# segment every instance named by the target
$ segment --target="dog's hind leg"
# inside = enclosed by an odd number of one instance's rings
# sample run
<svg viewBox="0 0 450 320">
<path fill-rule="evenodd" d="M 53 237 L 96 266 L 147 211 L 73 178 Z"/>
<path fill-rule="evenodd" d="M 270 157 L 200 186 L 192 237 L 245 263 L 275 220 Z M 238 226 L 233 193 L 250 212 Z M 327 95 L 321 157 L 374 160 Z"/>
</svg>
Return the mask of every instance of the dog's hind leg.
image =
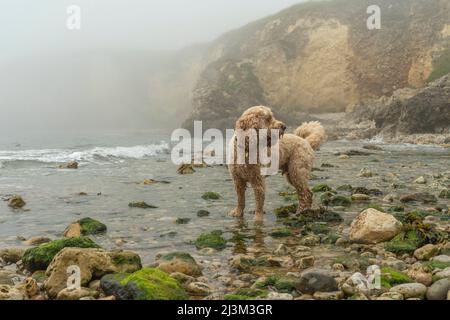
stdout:
<svg viewBox="0 0 450 320">
<path fill-rule="evenodd" d="M 241 217 L 244 215 L 245 203 L 245 195 L 247 182 L 243 179 L 237 177 L 233 177 L 235 188 L 237 195 L 237 207 L 230 212 L 229 215 L 236 217 Z"/>
<path fill-rule="evenodd" d="M 250 182 L 254 192 L 256 204 L 255 213 L 255 221 L 262 221 L 263 219 L 264 210 L 265 194 L 265 181 L 264 177 L 260 176 L 258 176 L 253 178 Z"/>
<path fill-rule="evenodd" d="M 307 209 L 311 208 L 313 195 L 308 186 L 309 170 L 295 165 L 295 163 L 291 163 L 293 164 L 289 164 L 289 170 L 286 176 L 289 183 L 294 186 L 297 192 L 298 198 L 299 204 L 298 202 L 297 215 Z"/>
</svg>

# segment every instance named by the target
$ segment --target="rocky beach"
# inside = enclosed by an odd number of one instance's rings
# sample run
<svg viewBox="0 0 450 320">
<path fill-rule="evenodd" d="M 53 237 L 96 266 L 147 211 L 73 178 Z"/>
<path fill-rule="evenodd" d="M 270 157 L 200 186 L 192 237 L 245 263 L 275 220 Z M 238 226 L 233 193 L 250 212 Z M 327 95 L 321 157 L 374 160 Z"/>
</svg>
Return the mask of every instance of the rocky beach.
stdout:
<svg viewBox="0 0 450 320">
<path fill-rule="evenodd" d="M 153 153 L 137 154 L 134 158 L 113 156 L 95 160 L 81 157 L 62 163 L 31 161 L 7 162 L 0 171 L 2 180 L 0 238 L 0 299 L 66 300 L 121 299 L 145 300 L 162 299 L 212 299 L 243 300 L 266 299 L 365 300 L 448 299 L 450 287 L 450 215 L 448 207 L 450 203 L 450 149 L 434 145 L 385 144 L 379 141 L 340 141 L 327 142 L 318 153 L 310 182 L 314 195 L 314 208 L 296 217 L 296 195 L 280 174 L 269 177 L 265 219 L 263 224 L 255 224 L 252 216 L 253 196 L 243 220 L 226 216 L 235 201 L 232 183 L 225 166 L 185 166 L 178 168 L 171 163 L 167 148 L 156 148 Z M 380 286 L 361 286 L 354 274 L 360 273 L 366 279 L 369 266 L 377 266 L 380 271 Z M 81 277 L 79 290 L 68 288 L 68 268 L 73 265 L 79 266 Z M 61 188 L 54 188 L 54 183 L 59 183 Z M 46 184 L 53 194 L 49 196 Z"/>
</svg>

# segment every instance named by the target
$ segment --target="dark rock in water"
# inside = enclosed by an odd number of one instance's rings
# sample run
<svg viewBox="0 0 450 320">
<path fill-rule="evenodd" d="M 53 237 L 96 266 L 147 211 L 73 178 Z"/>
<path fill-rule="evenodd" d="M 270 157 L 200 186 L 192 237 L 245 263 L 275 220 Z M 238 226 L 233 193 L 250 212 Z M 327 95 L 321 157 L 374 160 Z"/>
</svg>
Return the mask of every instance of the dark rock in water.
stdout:
<svg viewBox="0 0 450 320">
<path fill-rule="evenodd" d="M 381 190 L 377 189 L 368 189 L 364 187 L 357 187 L 352 190 L 352 194 L 363 194 L 373 196 L 379 196 L 383 195 L 383 192 Z"/>
<path fill-rule="evenodd" d="M 189 218 L 177 218 L 175 222 L 177 224 L 187 224 L 189 223 L 191 219 Z"/>
<path fill-rule="evenodd" d="M 416 193 L 400 196 L 400 201 L 404 203 L 411 202 L 421 202 L 425 204 L 437 202 L 437 198 L 433 195 L 428 193 L 423 192 L 425 193 Z"/>
<path fill-rule="evenodd" d="M 216 200 L 220 199 L 220 195 L 218 193 L 214 192 L 206 192 L 202 195 L 202 199 L 207 200 Z"/>
<path fill-rule="evenodd" d="M 200 210 L 197 212 L 197 216 L 200 217 L 205 217 L 210 215 L 210 212 L 206 210 Z"/>
<path fill-rule="evenodd" d="M 145 268 L 130 274 L 113 274 L 103 276 L 100 282 L 100 285 L 103 291 L 108 295 L 113 295 L 119 300 L 184 300 L 188 298 L 187 294 L 177 281 L 166 273 L 158 269 L 152 268 Z"/>
<path fill-rule="evenodd" d="M 304 272 L 301 274 L 300 279 L 297 285 L 297 290 L 305 294 L 312 294 L 316 292 L 330 292 L 338 290 L 338 285 L 335 279 L 330 275 L 328 271 L 319 269 L 313 269 Z"/>
<path fill-rule="evenodd" d="M 367 144 L 369 145 L 364 145 L 363 148 L 368 150 L 372 150 L 381 151 L 384 150 L 379 146 L 372 144 Z"/>
<path fill-rule="evenodd" d="M 450 290 L 450 279 L 445 278 L 437 281 L 432 284 L 431 287 L 428 288 L 426 296 L 428 300 L 446 300 L 447 298 L 447 294 Z"/>
<path fill-rule="evenodd" d="M 192 165 L 190 164 L 183 164 L 179 166 L 177 170 L 178 174 L 183 174 L 181 175 L 188 174 L 193 174 L 195 171 Z"/>
<path fill-rule="evenodd" d="M 358 150 L 347 150 L 349 151 L 344 151 L 336 153 L 336 155 L 340 155 L 355 156 L 365 156 L 372 155 L 372 153 L 364 151 Z"/>
<path fill-rule="evenodd" d="M 335 166 L 331 164 L 327 163 L 322 163 L 321 166 L 323 168 L 334 168 Z"/>
<path fill-rule="evenodd" d="M 79 163 L 75 161 L 70 161 L 72 162 L 69 162 L 65 164 L 59 166 L 60 169 L 78 169 Z"/>
<path fill-rule="evenodd" d="M 319 222 L 334 223 L 339 223 L 343 221 L 343 219 L 337 212 L 330 211 L 323 207 L 316 209 L 309 209 L 305 210 L 300 214 L 294 217 L 286 218 L 283 222 L 284 225 L 292 227 L 298 227 L 303 226 L 309 223 Z"/>
<path fill-rule="evenodd" d="M 14 196 L 8 200 L 8 206 L 14 209 L 18 209 L 23 208 L 26 204 L 26 203 L 21 196 L 15 195 L 17 196 Z"/>
<path fill-rule="evenodd" d="M 341 195 L 335 195 L 331 192 L 326 192 L 321 195 L 320 199 L 322 204 L 326 206 L 350 206 L 352 202 L 352 200 L 348 197 Z"/>
<path fill-rule="evenodd" d="M 156 206 L 152 205 L 145 203 L 147 202 L 142 201 L 140 202 L 133 202 L 129 203 L 129 207 L 136 208 L 146 209 L 153 208 L 159 208 Z"/>
</svg>

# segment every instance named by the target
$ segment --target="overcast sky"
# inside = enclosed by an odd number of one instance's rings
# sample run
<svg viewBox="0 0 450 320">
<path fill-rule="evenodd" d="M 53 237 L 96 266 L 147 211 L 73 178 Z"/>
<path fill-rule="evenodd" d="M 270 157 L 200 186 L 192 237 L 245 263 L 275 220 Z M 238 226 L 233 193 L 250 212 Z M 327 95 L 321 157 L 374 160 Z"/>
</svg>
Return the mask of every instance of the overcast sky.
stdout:
<svg viewBox="0 0 450 320">
<path fill-rule="evenodd" d="M 209 41 L 227 31 L 241 26 L 256 19 L 275 13 L 303 0 L 2 0 L 0 9 L 0 58 L 8 58 L 33 54 L 38 51 L 92 47 L 111 47 L 140 48 L 156 50 L 176 49 L 192 43 Z M 69 5 L 78 5 L 81 9 L 81 31 L 69 31 L 66 27 L 67 14 L 66 10 Z"/>
</svg>

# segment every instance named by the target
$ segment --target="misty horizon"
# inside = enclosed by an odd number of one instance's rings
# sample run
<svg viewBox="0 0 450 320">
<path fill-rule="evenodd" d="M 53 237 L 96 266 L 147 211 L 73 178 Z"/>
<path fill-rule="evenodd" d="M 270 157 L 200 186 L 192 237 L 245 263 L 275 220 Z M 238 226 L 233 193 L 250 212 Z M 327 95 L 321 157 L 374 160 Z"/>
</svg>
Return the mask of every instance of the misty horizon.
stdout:
<svg viewBox="0 0 450 320">
<path fill-rule="evenodd" d="M 3 3 L 0 19 L 2 26 L 0 33 L 4 46 L 0 52 L 0 95 L 2 99 L 0 110 L 4 116 L 0 118 L 0 130 L 9 134 L 19 130 L 111 129 L 116 128 L 145 129 L 170 125 L 175 126 L 182 122 L 187 108 L 190 103 L 186 90 L 193 85 L 185 83 L 190 79 L 179 79 L 180 83 L 173 83 L 174 90 L 186 85 L 185 91 L 173 92 L 164 82 L 171 83 L 171 77 L 178 81 L 178 72 L 194 61 L 184 61 L 184 56 L 177 57 L 175 53 L 192 46 L 194 54 L 201 54 L 195 47 L 212 41 L 227 32 L 279 11 L 301 1 L 294 0 L 272 1 L 268 0 L 247 2 L 217 0 L 213 1 L 196 1 L 187 5 L 180 0 L 146 2 L 138 0 L 130 2 L 118 1 L 57 1 L 35 2 L 24 0 Z M 81 8 L 81 30 L 69 30 L 66 25 L 68 15 L 66 8 L 74 4 Z M 170 95 L 184 97 L 181 103 Z M 161 84 L 166 91 L 159 97 Z"/>
</svg>

